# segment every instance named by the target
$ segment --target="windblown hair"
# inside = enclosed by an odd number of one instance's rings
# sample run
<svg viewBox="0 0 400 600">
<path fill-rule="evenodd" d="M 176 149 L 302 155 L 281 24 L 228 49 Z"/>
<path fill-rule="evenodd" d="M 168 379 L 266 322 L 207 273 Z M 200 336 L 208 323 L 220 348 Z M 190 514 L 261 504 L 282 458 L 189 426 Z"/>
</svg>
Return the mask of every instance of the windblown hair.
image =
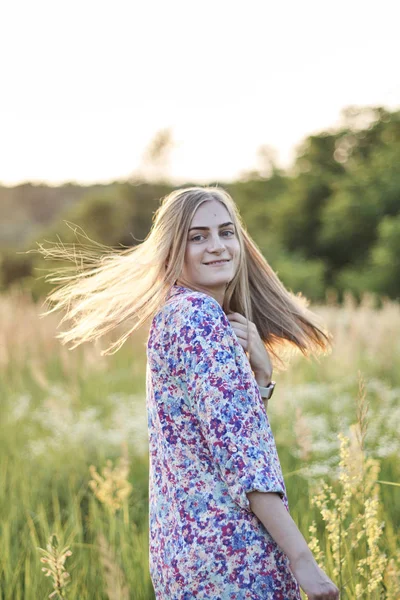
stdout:
<svg viewBox="0 0 400 600">
<path fill-rule="evenodd" d="M 234 277 L 227 286 L 222 307 L 225 313 L 238 312 L 254 323 L 268 351 L 283 366 L 278 350 L 298 349 L 306 356 L 330 349 L 331 334 L 318 327 L 317 316 L 307 309 L 308 301 L 300 294 L 296 296 L 285 288 L 247 232 L 235 203 L 224 188 L 207 186 L 177 189 L 161 199 L 161 204 L 154 214 L 152 227 L 144 241 L 134 247 L 116 249 L 96 243 L 104 252 L 103 256 L 84 246 L 77 250 L 74 244 L 55 244 L 51 247 L 34 250 L 46 258 L 72 261 L 75 265 L 66 267 L 45 278 L 53 283 L 64 282 L 47 296 L 45 302 L 55 306 L 39 316 L 45 316 L 59 309 L 67 309 L 59 325 L 70 319 L 73 325 L 56 336 L 64 344 L 72 342 L 71 350 L 86 341 L 93 341 L 111 331 L 118 325 L 133 320 L 133 324 L 118 340 L 102 351 L 102 355 L 115 353 L 132 333 L 160 310 L 166 301 L 171 286 L 176 282 L 196 291 L 204 291 L 182 278 L 188 231 L 197 208 L 206 201 L 217 200 L 225 206 L 235 227 L 240 247 L 240 264 Z"/>
</svg>

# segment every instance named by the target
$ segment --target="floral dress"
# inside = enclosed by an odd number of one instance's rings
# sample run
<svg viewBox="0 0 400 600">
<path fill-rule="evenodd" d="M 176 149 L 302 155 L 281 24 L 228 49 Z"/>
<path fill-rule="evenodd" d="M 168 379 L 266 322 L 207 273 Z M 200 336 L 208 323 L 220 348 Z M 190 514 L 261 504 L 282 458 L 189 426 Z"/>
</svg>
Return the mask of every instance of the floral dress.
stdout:
<svg viewBox="0 0 400 600">
<path fill-rule="evenodd" d="M 247 356 L 221 306 L 212 296 L 176 284 L 171 287 L 165 304 L 152 321 L 147 342 L 147 359 L 146 382 L 149 450 L 149 559 L 150 575 L 157 600 L 240 600 L 249 599 L 300 600 L 300 590 L 289 566 L 289 560 L 251 509 L 246 493 L 254 490 L 278 493 L 289 512 L 285 486 L 273 436 L 265 409 Z"/>
</svg>

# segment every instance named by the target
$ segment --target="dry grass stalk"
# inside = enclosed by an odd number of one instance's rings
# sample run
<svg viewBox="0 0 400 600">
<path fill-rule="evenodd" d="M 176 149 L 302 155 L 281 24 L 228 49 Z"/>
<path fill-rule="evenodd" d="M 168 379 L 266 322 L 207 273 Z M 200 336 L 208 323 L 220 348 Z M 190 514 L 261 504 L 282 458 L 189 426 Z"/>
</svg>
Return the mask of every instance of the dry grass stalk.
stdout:
<svg viewBox="0 0 400 600">
<path fill-rule="evenodd" d="M 57 536 L 54 532 L 50 537 L 46 546 L 47 550 L 38 547 L 37 549 L 45 555 L 39 560 L 49 566 L 41 568 L 44 573 L 45 571 L 45 576 L 51 576 L 53 579 L 53 583 L 54 591 L 47 597 L 50 598 L 67 599 L 65 589 L 69 582 L 70 575 L 65 569 L 64 565 L 66 558 L 72 554 L 71 550 L 66 546 L 60 550 Z"/>
<path fill-rule="evenodd" d="M 390 558 L 386 569 L 384 575 L 384 582 L 386 590 L 385 600 L 398 600 L 400 597 L 400 550 L 397 554 L 396 558 Z"/>
<path fill-rule="evenodd" d="M 373 366 L 381 365 L 382 369 L 393 360 L 393 356 L 398 355 L 399 347 L 400 313 L 400 304 L 396 301 L 392 301 L 388 299 L 382 299 L 382 307 L 377 309 L 375 299 L 368 293 L 363 294 L 360 304 L 356 305 L 351 293 L 345 293 L 343 300 L 343 304 L 339 307 L 331 303 L 314 307 L 315 311 L 321 316 L 328 329 L 333 335 L 335 341 L 330 363 L 334 373 L 350 373 L 355 357 L 362 356 Z"/>
<path fill-rule="evenodd" d="M 300 407 L 297 405 L 295 418 L 294 431 L 296 440 L 299 450 L 299 456 L 302 461 L 308 461 L 311 455 L 312 449 L 312 433 L 310 427 L 308 426 L 306 418 L 303 415 Z"/>
<path fill-rule="evenodd" d="M 372 592 L 378 592 L 388 560 L 386 554 L 380 551 L 381 536 L 384 525 L 378 518 L 381 508 L 379 498 L 379 487 L 377 483 L 381 464 L 376 460 L 365 456 L 364 442 L 367 429 L 367 417 L 368 407 L 365 397 L 365 390 L 359 373 L 360 382 L 357 403 L 357 423 L 350 427 L 350 437 L 339 433 L 340 447 L 339 477 L 340 495 L 336 494 L 331 486 L 322 481 L 322 490 L 314 496 L 312 503 L 319 508 L 326 527 L 327 535 L 327 545 L 333 560 L 333 576 L 339 583 L 342 590 L 347 582 L 343 581 L 346 564 L 354 550 L 363 556 L 357 560 L 351 576 L 358 575 L 358 581 L 355 585 L 355 598 L 371 597 Z M 311 536 L 310 548 L 317 552 L 319 565 L 323 568 L 324 554 L 320 551 L 316 533 L 315 521 L 309 529 Z M 354 507 L 359 507 L 359 513 L 354 518 Z"/>
<path fill-rule="evenodd" d="M 129 594 L 128 587 L 126 583 L 123 571 L 118 564 L 114 553 L 108 544 L 106 539 L 102 533 L 98 533 L 97 538 L 101 562 L 104 570 L 106 585 L 106 590 L 109 600 L 129 600 Z"/>
<path fill-rule="evenodd" d="M 43 363 L 38 357 L 28 359 L 28 364 L 31 375 L 33 379 L 39 386 L 43 390 L 48 391 L 50 388 L 50 383 L 46 375 Z"/>
</svg>

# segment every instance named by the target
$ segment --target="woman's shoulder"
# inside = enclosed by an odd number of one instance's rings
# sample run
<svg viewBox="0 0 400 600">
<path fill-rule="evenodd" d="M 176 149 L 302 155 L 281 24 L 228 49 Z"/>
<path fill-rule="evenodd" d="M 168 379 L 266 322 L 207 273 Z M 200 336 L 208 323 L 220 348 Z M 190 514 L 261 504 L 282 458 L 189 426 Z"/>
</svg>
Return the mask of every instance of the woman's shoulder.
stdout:
<svg viewBox="0 0 400 600">
<path fill-rule="evenodd" d="M 161 326 L 164 330 L 169 327 L 176 328 L 180 326 L 182 327 L 191 323 L 194 324 L 204 320 L 209 321 L 215 321 L 220 319 L 225 313 L 217 300 L 208 294 L 181 286 L 174 285 L 171 289 L 163 306 L 154 318 L 153 323 L 154 326 Z"/>
<path fill-rule="evenodd" d="M 147 343 L 148 347 L 155 346 L 161 343 L 165 347 L 171 342 L 179 345 L 183 339 L 188 340 L 197 336 L 204 337 L 210 342 L 216 337 L 230 334 L 230 324 L 221 306 L 216 299 L 205 293 L 184 288 L 179 289 L 175 289 L 167 298 L 164 304 L 154 317 L 151 324 Z M 181 286 L 173 286 L 177 288 Z"/>
<path fill-rule="evenodd" d="M 215 298 L 204 292 L 197 291 L 181 286 L 174 285 L 171 289 L 164 307 L 166 310 L 174 312 L 179 311 L 184 311 L 185 314 L 195 311 L 204 311 L 218 314 L 223 313 L 223 309 Z"/>
</svg>

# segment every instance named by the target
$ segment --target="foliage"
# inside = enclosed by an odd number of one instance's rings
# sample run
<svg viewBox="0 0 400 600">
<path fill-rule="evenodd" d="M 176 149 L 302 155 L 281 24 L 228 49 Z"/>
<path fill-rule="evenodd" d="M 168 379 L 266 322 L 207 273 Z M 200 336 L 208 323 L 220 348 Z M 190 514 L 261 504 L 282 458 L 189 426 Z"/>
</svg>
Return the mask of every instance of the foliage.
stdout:
<svg viewBox="0 0 400 600">
<path fill-rule="evenodd" d="M 349 107 L 343 111 L 341 123 L 337 128 L 306 137 L 299 146 L 293 166 L 285 172 L 276 167 L 274 154 L 266 147 L 260 149 L 261 164 L 259 169 L 245 173 L 238 181 L 218 184 L 226 188 L 237 202 L 246 227 L 274 269 L 280 267 L 283 283 L 294 291 L 306 291 L 311 300 L 324 300 L 324 290 L 335 289 L 340 299 L 350 290 L 359 300 L 363 292 L 369 291 L 394 299 L 399 298 L 400 286 L 398 252 L 400 205 L 400 111 L 391 112 L 381 107 Z M 152 183 L 136 177 L 129 181 L 80 189 L 70 183 L 57 189 L 27 185 L 11 188 L 0 188 L 1 210 L 4 225 L 0 232 L 0 246 L 4 255 L 0 263 L 0 284 L 3 290 L 21 281 L 36 300 L 50 290 L 39 276 L 43 264 L 26 251 L 34 246 L 38 240 L 60 238 L 65 242 L 72 241 L 63 220 L 77 224 L 95 241 L 108 245 L 134 245 L 145 239 L 152 225 L 152 218 L 161 198 L 175 188 L 162 178 Z M 155 167 L 163 158 L 163 149 L 171 142 L 165 131 L 148 152 L 155 153 Z"/>
</svg>

